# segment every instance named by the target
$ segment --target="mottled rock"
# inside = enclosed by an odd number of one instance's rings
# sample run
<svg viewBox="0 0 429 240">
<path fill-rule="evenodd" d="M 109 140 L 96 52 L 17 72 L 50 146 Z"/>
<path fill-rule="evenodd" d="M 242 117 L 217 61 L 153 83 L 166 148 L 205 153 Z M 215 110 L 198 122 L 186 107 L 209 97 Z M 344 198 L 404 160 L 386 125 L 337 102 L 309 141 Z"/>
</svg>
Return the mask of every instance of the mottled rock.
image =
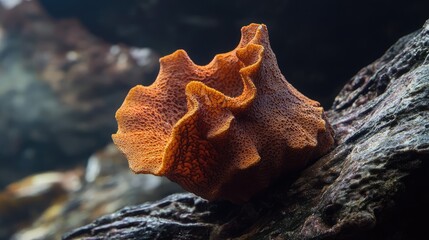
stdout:
<svg viewBox="0 0 429 240">
<path fill-rule="evenodd" d="M 84 224 L 89 223 L 98 217 L 110 213 L 126 206 L 159 199 L 169 194 L 181 191 L 180 187 L 164 178 L 148 175 L 136 175 L 130 172 L 125 158 L 112 143 L 102 150 L 94 154 L 89 158 L 88 163 L 84 171 L 80 168 L 66 172 L 53 172 L 34 175 L 8 186 L 5 191 L 0 192 L 0 239 L 8 239 L 12 236 L 15 240 L 38 239 L 59 239 L 63 233 Z"/>
<path fill-rule="evenodd" d="M 83 172 L 80 168 L 66 172 L 48 172 L 29 176 L 19 181 L 8 185 L 0 194 L 0 239 L 8 239 L 11 235 L 24 227 L 32 224 L 36 219 L 40 217 L 40 214 L 48 209 L 54 209 L 58 204 L 63 203 L 66 196 L 71 192 L 78 191 L 81 187 L 81 177 Z"/>
<path fill-rule="evenodd" d="M 76 229 L 64 235 L 63 239 L 223 239 L 227 238 L 248 239 L 414 239 L 425 232 L 424 224 L 417 219 L 424 219 L 429 213 L 428 202 L 429 166 L 426 161 L 429 155 L 429 20 L 421 30 L 401 39 L 379 59 L 359 72 L 342 90 L 328 114 L 329 119 L 337 133 L 338 146 L 295 178 L 285 179 L 260 196 L 243 205 L 234 205 L 222 202 L 208 202 L 191 194 L 174 195 L 159 201 L 126 208 L 101 218 L 88 225 Z"/>
<path fill-rule="evenodd" d="M 146 75 L 155 72 L 158 58 L 148 49 L 136 49 L 118 45 L 111 45 L 93 36 L 75 20 L 55 20 L 47 15 L 36 0 L 20 2 L 15 6 L 5 4 L 6 0 L 0 3 L 0 131 L 3 135 L 0 139 L 0 188 L 13 180 L 35 171 L 44 171 L 60 167 L 70 166 L 83 161 L 92 153 L 106 144 L 111 140 L 110 135 L 117 127 L 113 116 L 131 86 L 144 82 Z"/>
</svg>

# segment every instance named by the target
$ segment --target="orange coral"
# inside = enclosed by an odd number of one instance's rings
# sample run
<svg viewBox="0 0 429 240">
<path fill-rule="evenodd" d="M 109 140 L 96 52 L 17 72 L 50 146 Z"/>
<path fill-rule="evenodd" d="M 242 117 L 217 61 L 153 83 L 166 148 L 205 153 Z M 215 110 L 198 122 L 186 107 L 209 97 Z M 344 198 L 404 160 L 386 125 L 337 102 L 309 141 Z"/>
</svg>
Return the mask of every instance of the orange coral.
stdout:
<svg viewBox="0 0 429 240">
<path fill-rule="evenodd" d="M 323 116 L 323 109 L 318 102 L 308 99 L 288 83 L 278 68 L 275 56 L 270 47 L 266 25 L 252 24 L 242 28 L 242 37 L 238 46 L 230 52 L 218 55 L 206 66 L 196 66 L 182 49 L 160 59 L 160 72 L 155 82 L 148 87 L 136 86 L 129 93 L 116 115 L 119 127 L 117 133 L 113 135 L 114 142 L 128 158 L 130 167 L 135 173 L 148 173 L 165 176 L 178 183 L 185 189 L 210 200 L 225 199 L 235 202 L 247 201 L 251 196 L 265 188 L 282 174 L 301 169 L 311 160 L 323 155 L 330 149 L 334 142 L 330 128 Z"/>
</svg>

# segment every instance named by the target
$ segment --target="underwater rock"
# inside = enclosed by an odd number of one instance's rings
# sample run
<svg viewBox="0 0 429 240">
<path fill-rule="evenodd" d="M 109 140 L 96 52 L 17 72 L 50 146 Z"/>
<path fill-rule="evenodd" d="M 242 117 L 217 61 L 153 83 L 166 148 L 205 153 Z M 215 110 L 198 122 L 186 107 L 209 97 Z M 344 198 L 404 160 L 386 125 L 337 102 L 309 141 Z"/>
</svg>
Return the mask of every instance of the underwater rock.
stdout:
<svg viewBox="0 0 429 240">
<path fill-rule="evenodd" d="M 246 201 L 266 188 L 279 177 L 302 170 L 309 162 L 327 153 L 334 145 L 333 132 L 325 119 L 323 109 L 319 103 L 306 97 L 287 82 L 278 67 L 275 56 L 270 46 L 267 26 L 260 24 L 251 24 L 241 29 L 242 37 L 237 47 L 229 52 L 216 55 L 210 63 L 204 66 L 194 64 L 184 50 L 179 50 L 160 59 L 161 67 L 157 78 L 151 86 L 139 85 L 131 89 L 124 102 L 117 112 L 118 130 L 112 137 L 116 145 L 126 155 L 132 170 L 137 173 L 148 173 L 167 177 L 189 191 L 209 200 L 227 200 L 237 203 Z"/>
<path fill-rule="evenodd" d="M 0 194 L 0 239 L 9 239 L 12 234 L 25 227 L 30 225 L 39 218 L 42 212 L 50 212 L 45 209 L 53 209 L 64 201 L 70 193 L 81 189 L 81 177 L 83 173 L 82 169 L 76 169 L 65 172 L 49 172 L 32 175 L 11 184 L 6 187 Z M 32 237 L 36 237 L 34 234 Z"/>
<path fill-rule="evenodd" d="M 263 196 L 242 205 L 235 205 L 225 202 L 209 202 L 189 193 L 170 196 L 162 200 L 126 208 L 98 219 L 92 223 L 74 230 L 64 235 L 63 240 L 80 239 L 192 239 L 360 239 L 418 239 L 426 233 L 426 222 L 422 221 L 429 213 L 427 190 L 429 186 L 429 165 L 426 161 L 429 157 L 429 19 L 422 29 L 399 40 L 380 58 L 357 73 L 341 91 L 327 117 L 337 134 L 339 144 L 332 151 L 302 172 L 296 179 L 280 181 Z"/>
<path fill-rule="evenodd" d="M 39 5 L 37 0 L 23 1 L 9 9 L 0 1 L 0 131 L 3 136 L 0 140 L 0 187 L 27 174 L 34 172 L 51 170 L 55 168 L 74 165 L 78 161 L 83 162 L 90 154 L 110 141 L 110 133 L 116 129 L 116 123 L 112 117 L 130 87 L 143 80 L 156 69 L 158 59 L 150 49 L 136 49 L 106 43 L 90 34 L 75 20 L 56 20 L 48 16 Z"/>
<path fill-rule="evenodd" d="M 110 144 L 90 157 L 85 169 L 79 168 L 66 172 L 55 172 L 33 175 L 8 186 L 5 191 L 0 192 L 0 239 L 8 239 L 12 236 L 13 240 L 40 239 L 59 239 L 63 233 L 82 225 L 89 223 L 98 217 L 115 211 L 125 206 L 158 199 L 173 193 L 182 191 L 180 187 L 164 178 L 148 175 L 136 176 L 130 172 L 125 158 L 114 145 Z"/>
</svg>

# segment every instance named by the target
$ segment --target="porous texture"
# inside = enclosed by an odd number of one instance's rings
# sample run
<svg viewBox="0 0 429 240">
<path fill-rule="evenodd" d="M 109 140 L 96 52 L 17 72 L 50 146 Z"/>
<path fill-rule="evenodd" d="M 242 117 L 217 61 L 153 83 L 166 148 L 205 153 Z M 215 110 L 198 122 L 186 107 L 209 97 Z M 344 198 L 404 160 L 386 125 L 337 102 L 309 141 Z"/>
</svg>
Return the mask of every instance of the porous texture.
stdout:
<svg viewBox="0 0 429 240">
<path fill-rule="evenodd" d="M 218 55 L 207 66 L 196 66 L 182 49 L 161 59 L 161 68 L 157 79 L 150 87 L 138 86 L 132 89 L 117 113 L 118 131 L 113 137 L 114 142 L 127 157 L 132 170 L 137 173 L 151 173 L 157 175 L 164 175 L 178 183 L 185 189 L 209 200 L 226 199 L 235 202 L 247 201 L 251 196 L 265 188 L 281 175 L 301 169 L 310 161 L 326 153 L 332 146 L 334 142 L 330 127 L 323 118 L 323 109 L 318 102 L 309 99 L 301 94 L 286 81 L 278 68 L 275 56 L 270 47 L 266 25 L 252 24 L 242 28 L 242 38 L 237 48 L 230 52 Z"/>
<path fill-rule="evenodd" d="M 426 233 L 427 225 L 424 220 L 429 214 L 428 200 L 429 148 L 429 21 L 423 28 L 415 33 L 401 39 L 378 60 L 363 69 L 348 82 L 337 98 L 333 108 L 327 115 L 338 136 L 338 146 L 295 178 L 279 182 L 264 195 L 241 206 L 221 202 L 209 202 L 191 194 L 174 195 L 160 201 L 126 208 L 66 234 L 63 239 L 96 239 L 111 238 L 134 239 L 162 239 L 166 237 L 172 239 L 366 239 L 421 239 Z"/>
</svg>

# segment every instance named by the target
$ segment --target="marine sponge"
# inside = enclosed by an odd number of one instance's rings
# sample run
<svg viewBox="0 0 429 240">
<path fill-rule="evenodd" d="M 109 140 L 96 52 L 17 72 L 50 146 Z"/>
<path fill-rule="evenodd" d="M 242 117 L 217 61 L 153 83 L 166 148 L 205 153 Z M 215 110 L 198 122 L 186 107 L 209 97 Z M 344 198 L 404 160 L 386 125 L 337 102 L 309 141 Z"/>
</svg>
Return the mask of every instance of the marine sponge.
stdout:
<svg viewBox="0 0 429 240">
<path fill-rule="evenodd" d="M 332 146 L 334 142 L 331 129 L 324 117 L 323 109 L 319 103 L 304 96 L 288 83 L 279 70 L 275 56 L 271 49 L 266 25 L 251 24 L 242 28 L 242 37 L 238 46 L 230 52 L 217 55 L 208 65 L 200 66 L 194 64 L 182 49 L 160 59 L 160 72 L 154 83 L 147 87 L 139 85 L 131 89 L 124 102 L 117 112 L 118 130 L 112 137 L 119 149 L 127 156 L 131 170 L 137 173 L 148 173 L 165 176 L 181 185 L 184 189 L 210 200 L 226 199 L 237 203 L 245 201 L 268 186 L 273 181 L 282 175 L 302 169 L 312 160 L 326 153 Z"/>
</svg>

